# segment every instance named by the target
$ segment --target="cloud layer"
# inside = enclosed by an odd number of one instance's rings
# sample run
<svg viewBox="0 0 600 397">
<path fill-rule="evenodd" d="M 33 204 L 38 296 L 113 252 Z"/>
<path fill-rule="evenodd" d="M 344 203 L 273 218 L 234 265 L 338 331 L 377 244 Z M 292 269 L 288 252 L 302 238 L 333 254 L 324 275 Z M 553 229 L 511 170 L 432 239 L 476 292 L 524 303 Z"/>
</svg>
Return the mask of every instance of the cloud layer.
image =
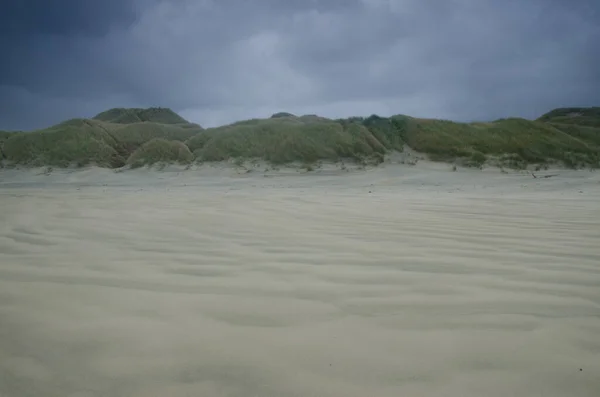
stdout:
<svg viewBox="0 0 600 397">
<path fill-rule="evenodd" d="M 533 118 L 554 107 L 600 105 L 600 11 L 592 0 L 505 0 L 438 0 L 425 2 L 417 0 L 253 0 L 190 0 L 168 1 L 153 0 L 67 1 L 23 0 L 0 17 L 0 44 L 6 49 L 7 61 L 0 63 L 0 129 L 36 129 L 71 117 L 87 117 L 113 106 L 166 106 L 207 127 L 250 117 L 264 117 L 278 111 L 313 113 L 331 117 L 396 113 L 461 120 L 492 119 L 511 115 Z"/>
</svg>

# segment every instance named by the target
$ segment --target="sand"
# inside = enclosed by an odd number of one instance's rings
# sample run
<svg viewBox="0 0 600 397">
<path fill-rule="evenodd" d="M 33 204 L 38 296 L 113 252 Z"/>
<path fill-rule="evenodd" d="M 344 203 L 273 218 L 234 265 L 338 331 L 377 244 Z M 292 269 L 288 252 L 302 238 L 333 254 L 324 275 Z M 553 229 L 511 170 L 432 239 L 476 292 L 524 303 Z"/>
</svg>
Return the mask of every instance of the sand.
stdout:
<svg viewBox="0 0 600 397">
<path fill-rule="evenodd" d="M 48 176 L 34 170 L 2 170 L 0 176 L 0 396 L 141 396 L 317 396 L 321 397 L 474 396 L 600 396 L 600 172 L 557 170 L 552 178 L 534 178 L 526 174 L 458 169 L 432 163 L 348 172 L 239 174 L 226 169 L 113 172 L 109 170 L 55 171 Z"/>
</svg>

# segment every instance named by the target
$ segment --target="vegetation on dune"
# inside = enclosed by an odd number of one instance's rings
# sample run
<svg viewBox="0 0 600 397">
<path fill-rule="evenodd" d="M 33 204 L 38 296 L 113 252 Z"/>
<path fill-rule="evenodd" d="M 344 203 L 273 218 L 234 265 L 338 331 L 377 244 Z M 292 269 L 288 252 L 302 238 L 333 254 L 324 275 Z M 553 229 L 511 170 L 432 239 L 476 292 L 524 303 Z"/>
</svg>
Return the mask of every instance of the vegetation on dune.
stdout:
<svg viewBox="0 0 600 397">
<path fill-rule="evenodd" d="M 154 107 L 152 108 L 114 108 L 100 113 L 93 118 L 93 119 L 106 122 L 122 124 L 127 124 L 143 122 L 151 122 L 165 124 L 186 124 L 189 122 L 183 118 L 169 108 Z"/>
<path fill-rule="evenodd" d="M 598 136 L 600 131 L 584 127 L 574 126 L 569 129 L 561 129 L 552 124 L 516 118 L 502 119 L 487 123 L 459 123 L 445 120 L 415 119 L 404 116 L 395 116 L 396 123 L 401 126 L 401 136 L 406 144 L 413 149 L 429 154 L 432 159 L 443 161 L 464 158 L 466 165 L 481 165 L 489 155 L 498 157 L 509 166 L 519 168 L 531 163 L 544 163 L 548 161 L 562 161 L 567 165 L 574 166 L 578 163 L 598 166 L 600 159 L 600 145 L 589 136 Z"/>
<path fill-rule="evenodd" d="M 296 117 L 296 116 L 290 113 L 286 112 L 279 112 L 272 115 L 271 118 L 275 118 L 290 117 Z"/>
<path fill-rule="evenodd" d="M 590 107 L 586 108 L 578 107 L 572 107 L 568 108 L 557 108 L 541 116 L 537 121 L 565 124 L 572 124 L 595 127 L 600 127 L 600 107 Z"/>
<path fill-rule="evenodd" d="M 571 167 L 600 166 L 600 108 L 567 108 L 554 110 L 533 121 L 516 118 L 509 118 L 488 122 L 462 123 L 444 120 L 423 119 L 400 115 L 385 118 L 376 115 L 333 120 L 313 115 L 296 116 L 285 112 L 276 113 L 267 119 L 252 119 L 204 130 L 199 125 L 187 122 L 169 109 L 153 108 L 149 109 L 112 109 L 100 114 L 93 119 L 72 119 L 47 129 L 24 133 L 0 132 L 0 154 L 6 163 L 33 165 L 61 166 L 95 164 L 107 167 L 118 167 L 128 164 L 135 166 L 160 162 L 218 161 L 222 160 L 260 158 L 275 164 L 298 162 L 309 165 L 320 160 L 336 161 L 349 158 L 361 163 L 380 163 L 387 152 L 403 150 L 405 146 L 429 155 L 432 160 L 457 162 L 467 166 L 479 167 L 488 163 L 516 168 L 556 161 Z"/>
<path fill-rule="evenodd" d="M 9 163 L 36 166 L 49 166 L 66 167 L 72 164 L 81 166 L 93 163 L 101 166 L 114 167 L 119 165 L 119 156 L 115 149 L 116 142 L 109 132 L 96 126 L 88 120 L 70 120 L 47 129 L 26 133 L 17 133 L 8 138 L 4 144 L 4 153 Z"/>
<path fill-rule="evenodd" d="M 114 129 L 113 134 L 117 142 L 116 149 L 125 158 L 143 144 L 155 138 L 160 138 L 168 140 L 173 140 L 184 141 L 192 137 L 202 130 L 201 128 L 186 127 L 182 127 L 178 125 L 162 124 L 147 122 L 131 124 L 120 126 Z"/>
<path fill-rule="evenodd" d="M 133 167 L 140 167 L 146 165 L 152 165 L 158 163 L 173 163 L 188 164 L 193 161 L 194 157 L 187 146 L 183 142 L 177 141 L 172 141 L 160 138 L 154 138 L 144 144 L 134 151 L 126 162 Z"/>
<path fill-rule="evenodd" d="M 199 161 L 218 161 L 233 158 L 261 158 L 276 164 L 298 161 L 309 163 L 319 160 L 337 160 L 343 158 L 351 158 L 363 161 L 370 157 L 381 158 L 386 149 L 367 128 L 357 123 L 342 124 L 331 120 L 309 118 L 284 117 L 259 120 L 250 120 L 216 128 L 208 129 L 190 139 L 186 143 Z"/>
<path fill-rule="evenodd" d="M 71 165 L 82 166 L 90 164 L 113 168 L 123 166 L 131 154 L 143 144 L 155 138 L 160 138 L 168 140 L 186 140 L 202 130 L 198 127 L 146 122 L 131 124 L 108 123 L 93 119 L 73 119 L 43 130 L 13 134 L 6 140 L 3 146 L 4 155 L 8 163 L 35 166 L 41 166 L 46 165 L 60 167 L 66 167 Z"/>
<path fill-rule="evenodd" d="M 343 125 L 347 125 L 350 123 L 356 123 L 360 124 L 370 131 L 373 136 L 388 150 L 393 150 L 402 151 L 404 146 L 402 134 L 406 126 L 402 117 L 398 116 L 391 118 L 386 118 L 375 115 L 372 115 L 366 118 L 360 117 L 354 117 L 346 119 L 341 119 L 335 120 Z"/>
<path fill-rule="evenodd" d="M 600 128 L 596 128 L 587 126 L 582 126 L 571 124 L 548 123 L 553 127 L 562 132 L 576 139 L 578 139 L 583 143 L 589 146 L 593 146 L 595 145 L 600 146 Z"/>
<path fill-rule="evenodd" d="M 2 161 L 6 159 L 6 158 L 4 151 L 4 142 L 9 139 L 8 138 L 14 134 L 13 132 L 3 131 L 0 130 L 0 166 L 2 166 Z"/>
</svg>

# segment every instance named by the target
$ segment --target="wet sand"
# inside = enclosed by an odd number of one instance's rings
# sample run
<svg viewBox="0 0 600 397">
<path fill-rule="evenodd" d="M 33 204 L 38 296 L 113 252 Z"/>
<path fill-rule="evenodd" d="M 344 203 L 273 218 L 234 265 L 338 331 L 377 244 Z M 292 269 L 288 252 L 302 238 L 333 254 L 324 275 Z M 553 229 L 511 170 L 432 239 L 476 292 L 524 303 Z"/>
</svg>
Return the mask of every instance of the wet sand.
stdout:
<svg viewBox="0 0 600 397">
<path fill-rule="evenodd" d="M 447 167 L 420 165 L 339 174 L 239 175 L 227 170 L 172 172 L 138 170 L 119 174 L 97 169 L 41 175 L 32 171 L 0 171 L 0 397 L 25 396 L 171 396 L 317 396 L 321 397 L 474 396 L 600 396 L 600 172 L 562 171 L 548 179 L 493 171 L 449 171 Z"/>
</svg>

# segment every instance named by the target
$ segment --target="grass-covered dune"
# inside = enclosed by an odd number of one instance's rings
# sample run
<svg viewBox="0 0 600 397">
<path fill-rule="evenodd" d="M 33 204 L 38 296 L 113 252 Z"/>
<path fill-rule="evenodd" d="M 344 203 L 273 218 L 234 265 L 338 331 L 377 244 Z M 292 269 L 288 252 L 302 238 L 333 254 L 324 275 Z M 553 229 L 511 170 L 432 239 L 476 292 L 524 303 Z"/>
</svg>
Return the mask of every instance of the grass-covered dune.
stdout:
<svg viewBox="0 0 600 397">
<path fill-rule="evenodd" d="M 128 124 L 143 122 L 151 122 L 165 124 L 188 124 L 188 121 L 183 118 L 169 108 L 153 107 L 155 108 L 114 108 L 100 113 L 93 118 L 95 120 L 113 123 Z"/>
<path fill-rule="evenodd" d="M 0 130 L 0 141 L 3 141 L 9 138 L 15 132 L 3 131 Z"/>
<path fill-rule="evenodd" d="M 183 142 L 177 141 L 171 141 L 161 138 L 155 138 L 142 145 L 131 154 L 126 163 L 135 168 L 147 165 L 152 165 L 158 163 L 170 163 L 189 164 L 194 160 L 194 156 Z"/>
<path fill-rule="evenodd" d="M 244 121 L 221 127 L 208 129 L 189 139 L 186 143 L 199 161 L 219 161 L 231 158 L 261 158 L 272 163 L 280 164 L 298 161 L 309 163 L 319 160 L 336 160 L 347 158 L 363 161 L 369 158 L 382 158 L 387 149 L 363 124 L 357 123 L 331 120 L 314 116 L 285 116 L 266 119 L 256 119 Z"/>
<path fill-rule="evenodd" d="M 14 134 L 15 133 L 0 130 L 0 161 L 3 161 L 6 157 L 4 153 L 4 143 L 8 138 Z"/>
<path fill-rule="evenodd" d="M 593 128 L 571 124 L 565 126 L 558 124 L 514 118 L 501 119 L 493 122 L 458 123 L 452 121 L 408 118 L 401 117 L 405 126 L 401 134 L 402 138 L 407 145 L 414 149 L 429 154 L 433 160 L 443 160 L 464 159 L 467 165 L 480 165 L 491 158 L 497 160 L 497 164 L 518 168 L 531 164 L 542 164 L 553 161 L 561 162 L 570 167 L 593 166 L 600 166 L 600 128 Z"/>
<path fill-rule="evenodd" d="M 94 164 L 106 167 L 136 166 L 161 162 L 199 162 L 259 158 L 275 164 L 294 162 L 311 163 L 320 160 L 352 159 L 361 163 L 380 163 L 386 154 L 407 147 L 429 155 L 432 160 L 454 162 L 470 166 L 481 166 L 486 163 L 517 168 L 522 168 L 530 164 L 543 164 L 554 162 L 571 167 L 600 167 L 600 108 L 574 108 L 556 109 L 535 120 L 509 118 L 488 122 L 462 123 L 444 120 L 412 118 L 401 114 L 387 118 L 376 116 L 332 120 L 314 115 L 297 116 L 285 112 L 277 113 L 266 119 L 251 119 L 215 128 L 203 129 L 197 124 L 189 123 L 171 110 L 166 108 L 132 109 L 117 108 L 103 112 L 91 119 L 73 119 L 46 129 L 30 132 L 8 133 L 0 132 L 0 146 L 5 164 L 62 166 Z"/>
<path fill-rule="evenodd" d="M 458 161 L 465 165 L 480 166 L 487 161 L 514 168 L 522 168 L 529 164 L 542 164 L 555 161 L 571 167 L 600 166 L 600 128 L 570 124 L 566 125 L 514 118 L 501 119 L 491 122 L 461 123 L 443 120 L 414 118 L 402 115 L 385 118 L 375 116 L 333 120 L 310 116 L 297 117 L 280 112 L 269 119 L 248 120 L 222 127 L 206 130 L 186 141 L 197 159 L 205 161 L 216 161 L 236 157 L 248 158 L 259 157 L 275 163 L 284 163 L 292 161 L 310 162 L 322 159 L 336 160 L 342 158 L 351 158 L 362 161 L 370 158 L 381 159 L 384 154 L 393 150 L 401 151 L 405 145 L 417 151 L 428 154 L 433 160 L 446 161 Z"/>
<path fill-rule="evenodd" d="M 103 121 L 101 115 L 118 113 L 119 109 L 104 112 L 92 119 L 72 119 L 46 129 L 12 134 L 5 141 L 3 147 L 5 163 L 35 166 L 51 166 L 64 167 L 72 165 L 81 166 L 92 164 L 111 168 L 120 167 L 126 164 L 128 158 L 143 144 L 155 138 L 183 141 L 202 131 L 201 127 L 196 124 L 188 123 L 179 123 L 179 119 L 171 118 L 175 123 L 161 123 L 153 121 L 144 121 L 127 123 Z M 169 110 L 164 117 L 154 112 L 155 119 L 167 120 L 173 112 Z"/>
<path fill-rule="evenodd" d="M 557 108 L 541 116 L 537 121 L 565 124 L 572 124 L 595 127 L 600 127 L 600 107 L 591 107 L 587 108 L 575 107 L 569 108 Z"/>
</svg>

